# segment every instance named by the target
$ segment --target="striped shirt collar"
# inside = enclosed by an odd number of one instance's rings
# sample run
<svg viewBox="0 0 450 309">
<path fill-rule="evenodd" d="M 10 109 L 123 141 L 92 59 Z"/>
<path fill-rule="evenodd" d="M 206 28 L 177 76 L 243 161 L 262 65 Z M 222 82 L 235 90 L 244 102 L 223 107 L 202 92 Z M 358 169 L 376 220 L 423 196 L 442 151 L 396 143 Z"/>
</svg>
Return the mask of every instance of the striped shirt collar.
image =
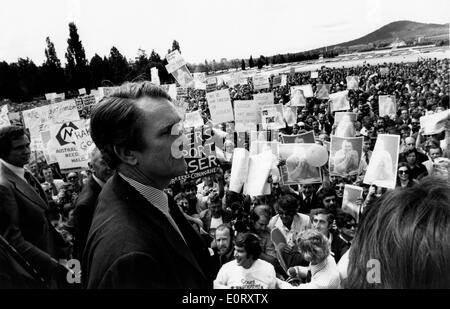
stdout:
<svg viewBox="0 0 450 309">
<path fill-rule="evenodd" d="M 161 190 L 155 188 L 151 186 L 145 185 L 137 181 L 126 176 L 119 172 L 118 174 L 134 188 L 148 201 L 157 208 L 165 214 L 169 214 L 168 199 L 166 194 Z"/>
</svg>

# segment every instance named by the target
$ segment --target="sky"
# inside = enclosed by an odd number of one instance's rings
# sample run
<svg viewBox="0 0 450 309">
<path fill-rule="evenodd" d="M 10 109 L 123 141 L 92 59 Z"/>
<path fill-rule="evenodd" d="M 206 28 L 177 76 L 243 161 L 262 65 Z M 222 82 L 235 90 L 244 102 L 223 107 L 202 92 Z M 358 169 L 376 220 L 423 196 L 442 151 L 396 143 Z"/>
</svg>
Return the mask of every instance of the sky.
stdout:
<svg viewBox="0 0 450 309">
<path fill-rule="evenodd" d="M 401 20 L 441 24 L 450 22 L 450 0 L 444 0 L 308 0 L 121 0 L 0 0 L 0 61 L 15 62 L 19 58 L 28 57 L 40 66 L 45 59 L 45 40 L 48 35 L 55 46 L 58 57 L 64 65 L 69 33 L 68 22 L 75 21 L 88 61 L 97 53 L 101 56 L 108 55 L 113 45 L 128 59 L 135 59 L 139 48 L 143 49 L 150 55 L 152 48 L 164 58 L 174 39 L 179 42 L 183 58 L 190 63 L 226 59 L 268 56 L 280 53 L 297 52 L 339 43 L 359 38 L 391 22 Z"/>
</svg>

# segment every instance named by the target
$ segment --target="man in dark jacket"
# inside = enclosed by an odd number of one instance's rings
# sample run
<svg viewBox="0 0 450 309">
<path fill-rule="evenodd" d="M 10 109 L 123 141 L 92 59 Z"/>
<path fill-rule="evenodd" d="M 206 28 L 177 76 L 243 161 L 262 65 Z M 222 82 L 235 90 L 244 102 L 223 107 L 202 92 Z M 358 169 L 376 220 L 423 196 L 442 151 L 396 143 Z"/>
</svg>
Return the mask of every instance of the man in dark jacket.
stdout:
<svg viewBox="0 0 450 309">
<path fill-rule="evenodd" d="M 180 149 L 183 140 L 180 123 L 181 119 L 174 106 L 169 95 L 161 88 L 147 82 L 123 84 L 116 92 L 105 98 L 96 106 L 91 119 L 91 134 L 94 141 L 108 165 L 117 171 L 106 184 L 99 196 L 83 257 L 83 284 L 90 288 L 166 288 L 189 289 L 212 287 L 212 261 L 208 249 L 174 202 L 163 191 L 174 177 L 184 174 L 187 166 Z"/>
</svg>

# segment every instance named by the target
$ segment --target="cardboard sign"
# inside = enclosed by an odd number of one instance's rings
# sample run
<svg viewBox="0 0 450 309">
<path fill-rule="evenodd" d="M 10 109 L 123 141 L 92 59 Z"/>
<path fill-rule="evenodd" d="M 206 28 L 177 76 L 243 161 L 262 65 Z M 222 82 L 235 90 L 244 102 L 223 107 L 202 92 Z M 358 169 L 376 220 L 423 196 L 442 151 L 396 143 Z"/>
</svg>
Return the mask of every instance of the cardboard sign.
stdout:
<svg viewBox="0 0 450 309">
<path fill-rule="evenodd" d="M 424 116 L 420 117 L 420 125 L 424 130 L 423 134 L 428 135 L 438 134 L 445 130 L 446 124 L 448 121 L 449 110 L 446 110 L 441 112 Z"/>
<path fill-rule="evenodd" d="M 283 112 L 283 105 L 277 104 L 279 105 L 276 105 L 266 106 L 261 109 L 261 112 L 262 126 L 264 130 L 276 130 L 287 127 L 284 121 Z"/>
<path fill-rule="evenodd" d="M 363 137 L 346 137 L 344 138 L 333 135 L 331 137 L 331 151 L 329 161 L 329 167 L 330 175 L 336 175 L 344 177 L 351 175 L 357 175 L 359 168 L 359 164 L 362 152 Z"/>
<path fill-rule="evenodd" d="M 206 79 L 206 91 L 207 93 L 210 92 L 217 90 L 217 86 L 218 82 L 216 77 L 210 77 Z"/>
<path fill-rule="evenodd" d="M 315 138 L 314 133 L 313 131 L 309 131 L 301 134 L 291 135 L 284 135 L 286 134 L 281 135 L 282 141 L 282 143 L 286 144 L 293 143 L 315 143 Z"/>
<path fill-rule="evenodd" d="M 291 87 L 291 93 L 294 90 L 298 89 L 302 90 L 305 97 L 306 98 L 310 98 L 314 96 L 312 88 L 313 87 L 309 84 L 305 85 L 295 86 Z"/>
<path fill-rule="evenodd" d="M 177 100 L 177 89 L 176 84 L 168 84 L 164 85 L 160 85 L 169 95 L 172 99 L 173 100 Z"/>
<path fill-rule="evenodd" d="M 282 83 L 282 76 L 280 75 L 276 76 L 274 76 L 272 80 L 272 86 L 273 88 L 278 87 L 280 87 Z"/>
<path fill-rule="evenodd" d="M 151 79 L 152 83 L 154 83 L 156 85 L 160 85 L 159 73 L 157 68 L 155 67 L 153 67 L 149 70 L 151 70 Z"/>
<path fill-rule="evenodd" d="M 397 112 L 397 108 L 396 99 L 394 95 L 380 95 L 378 100 L 379 106 L 379 116 L 384 117 L 382 116 L 389 115 L 395 115 Z"/>
<path fill-rule="evenodd" d="M 186 62 L 182 57 L 178 50 L 175 50 L 165 56 L 168 62 L 168 65 L 166 65 L 166 70 L 167 68 L 168 73 L 172 73 L 184 66 L 186 65 Z"/>
<path fill-rule="evenodd" d="M 79 96 L 80 95 L 85 95 L 86 93 L 86 89 L 85 88 L 82 88 L 78 89 Z"/>
<path fill-rule="evenodd" d="M 347 76 L 346 78 L 347 86 L 347 90 L 355 90 L 359 88 L 359 77 L 357 76 Z"/>
<path fill-rule="evenodd" d="M 185 118 L 184 123 L 185 128 L 194 127 L 200 127 L 204 125 L 204 122 L 199 110 L 196 111 L 188 113 L 185 114 Z"/>
<path fill-rule="evenodd" d="M 344 90 L 346 91 L 335 92 L 337 93 L 330 94 L 331 106 L 331 112 L 338 111 L 346 110 L 350 109 L 350 106 L 348 98 L 348 90 Z"/>
<path fill-rule="evenodd" d="M 257 113 L 256 104 L 254 100 L 249 100 L 243 101 L 236 100 L 234 103 L 235 132 L 251 132 L 252 130 L 256 130 L 257 117 Z"/>
<path fill-rule="evenodd" d="M 300 89 L 297 87 L 291 87 L 291 96 L 290 105 L 293 106 L 306 106 L 306 98 L 302 89 Z"/>
<path fill-rule="evenodd" d="M 187 67 L 188 66 L 183 66 L 176 70 L 171 73 L 179 84 L 183 87 L 192 88 L 194 87 L 194 80 Z"/>
<path fill-rule="evenodd" d="M 319 84 L 317 85 L 316 94 L 316 98 L 321 99 L 329 99 L 329 96 L 330 84 Z"/>
<path fill-rule="evenodd" d="M 230 95 L 228 89 L 221 90 L 207 93 L 206 92 L 206 96 L 211 116 L 212 122 L 215 124 L 223 123 L 227 122 L 234 121 L 233 109 L 232 108 Z"/>
<path fill-rule="evenodd" d="M 268 77 L 264 74 L 256 74 L 253 78 L 254 91 L 255 90 L 260 90 L 270 88 L 270 85 Z"/>
<path fill-rule="evenodd" d="M 0 108 L 0 128 L 3 127 L 8 126 L 11 124 L 8 116 L 8 104 L 4 105 Z"/>
</svg>

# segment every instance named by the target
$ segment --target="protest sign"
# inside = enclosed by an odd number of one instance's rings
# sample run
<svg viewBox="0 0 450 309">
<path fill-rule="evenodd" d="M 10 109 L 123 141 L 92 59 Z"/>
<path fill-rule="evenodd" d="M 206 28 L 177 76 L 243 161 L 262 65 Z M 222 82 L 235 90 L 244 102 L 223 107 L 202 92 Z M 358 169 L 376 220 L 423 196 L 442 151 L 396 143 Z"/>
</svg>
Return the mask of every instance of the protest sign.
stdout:
<svg viewBox="0 0 450 309">
<path fill-rule="evenodd" d="M 318 72 L 316 71 L 311 71 L 311 79 L 317 79 L 318 77 Z"/>
<path fill-rule="evenodd" d="M 168 65 L 166 65 L 166 70 L 167 68 L 168 73 L 172 73 L 184 66 L 186 65 L 186 62 L 182 57 L 179 51 L 177 50 L 175 50 L 165 56 L 168 62 Z"/>
<path fill-rule="evenodd" d="M 315 143 L 314 131 L 311 131 L 300 134 L 292 135 L 288 135 L 282 134 L 281 137 L 282 143 Z"/>
<path fill-rule="evenodd" d="M 252 130 L 256 130 L 257 116 L 257 112 L 256 105 L 255 101 L 251 100 L 241 101 L 237 99 L 234 103 L 234 108 L 235 130 L 237 132 L 251 132 Z"/>
<path fill-rule="evenodd" d="M 396 184 L 396 174 L 398 162 L 400 137 L 399 135 L 379 134 L 377 137 L 376 143 L 368 166 L 366 172 L 363 182 L 367 184 L 374 184 L 378 186 L 387 188 L 394 189 Z"/>
<path fill-rule="evenodd" d="M 216 90 L 218 82 L 216 77 L 208 77 L 206 80 L 206 92 L 211 92 Z"/>
<path fill-rule="evenodd" d="M 207 91 L 206 90 L 206 85 L 205 83 L 194 80 L 194 89 L 203 90 Z"/>
<path fill-rule="evenodd" d="M 206 81 L 206 73 L 202 72 L 198 72 L 200 73 L 193 73 L 194 80 L 198 81 L 202 83 L 205 83 Z"/>
<path fill-rule="evenodd" d="M 79 128 L 76 130 L 74 130 L 72 136 L 76 146 L 77 146 L 79 151 L 85 155 L 88 160 L 88 154 L 92 151 L 95 146 L 90 134 L 90 128 L 87 127 L 80 124 Z"/>
<path fill-rule="evenodd" d="M 46 100 L 51 101 L 57 98 L 58 97 L 57 93 L 46 93 L 45 96 Z"/>
<path fill-rule="evenodd" d="M 83 110 L 84 106 L 83 101 L 81 97 L 77 98 L 74 99 L 74 100 L 76 104 L 77 108 L 78 112 L 79 111 Z"/>
<path fill-rule="evenodd" d="M 207 93 L 206 92 L 206 96 L 211 116 L 212 122 L 215 124 L 223 123 L 231 121 L 234 121 L 233 110 L 232 108 L 230 95 L 228 89 L 221 90 Z"/>
<path fill-rule="evenodd" d="M 206 125 L 201 127 L 189 129 L 186 134 L 186 138 L 183 143 L 183 154 L 187 163 L 187 169 L 186 174 L 172 179 L 171 184 L 178 180 L 194 180 L 210 174 L 214 174 L 217 170 L 219 163 L 216 157 L 213 129 L 212 125 Z"/>
<path fill-rule="evenodd" d="M 98 91 L 100 98 L 111 95 L 114 91 L 115 91 L 120 87 L 98 87 Z"/>
<path fill-rule="evenodd" d="M 273 161 L 273 155 L 271 151 L 266 151 L 259 154 L 249 156 L 248 171 L 246 182 L 244 184 L 244 195 L 257 196 L 268 194 L 270 194 L 270 187 L 267 182 L 269 174 L 271 170 Z"/>
<path fill-rule="evenodd" d="M 355 113 L 345 112 L 340 112 L 339 114 L 340 118 L 335 121 L 336 127 L 334 132 L 334 136 L 335 135 L 339 137 L 354 137 L 356 133 L 355 124 L 356 119 L 356 115 Z"/>
<path fill-rule="evenodd" d="M 261 112 L 262 126 L 264 130 L 276 130 L 287 127 L 286 126 L 284 121 L 283 112 L 283 105 L 281 104 L 277 104 L 279 105 L 275 105 L 265 106 L 261 108 Z"/>
<path fill-rule="evenodd" d="M 281 105 L 283 106 L 282 111 L 283 109 L 283 116 L 284 120 L 288 126 L 292 126 L 297 123 L 297 107 L 295 106 Z"/>
<path fill-rule="evenodd" d="M 320 168 L 309 165 L 307 154 L 315 144 L 303 143 L 296 143 L 294 144 L 279 144 L 279 158 L 282 163 L 279 167 L 281 180 L 284 185 L 302 184 L 319 183 L 322 181 Z"/>
<path fill-rule="evenodd" d="M 272 105 L 274 105 L 274 96 L 273 92 L 269 92 L 267 93 L 263 93 L 253 94 L 253 97 L 256 105 L 257 117 L 256 123 L 258 124 L 262 122 L 261 114 L 260 110 L 261 112 L 262 107 Z"/>
<path fill-rule="evenodd" d="M 330 84 L 319 84 L 317 85 L 316 94 L 316 98 L 321 99 L 327 99 L 329 98 L 329 94 Z"/>
<path fill-rule="evenodd" d="M 348 90 L 344 90 L 346 91 L 342 91 L 330 94 L 331 106 L 331 112 L 338 111 L 346 110 L 350 109 L 350 106 L 348 98 Z"/>
<path fill-rule="evenodd" d="M 264 74 L 256 74 L 253 78 L 254 91 L 255 90 L 260 90 L 270 88 L 270 85 L 268 77 Z"/>
<path fill-rule="evenodd" d="M 8 117 L 10 121 L 11 125 L 16 125 L 25 126 L 24 123 L 23 118 L 21 112 L 9 112 Z"/>
<path fill-rule="evenodd" d="M 359 206 L 357 206 L 357 201 L 358 199 L 362 199 L 363 195 L 363 189 L 362 187 L 346 184 L 345 183 L 344 189 L 342 205 L 342 211 L 351 215 L 353 218 L 358 219 L 360 211 Z"/>
<path fill-rule="evenodd" d="M 299 89 L 303 91 L 303 94 L 305 98 L 310 98 L 314 96 L 311 84 L 306 84 L 308 85 L 303 85 L 295 86 L 291 87 L 291 91 L 293 91 L 295 89 Z"/>
<path fill-rule="evenodd" d="M 156 85 L 160 85 L 159 73 L 157 68 L 155 67 L 153 67 L 149 70 L 151 70 L 151 79 L 152 83 L 154 83 Z"/>
<path fill-rule="evenodd" d="M 194 80 L 187 67 L 188 66 L 182 66 L 182 67 L 176 70 L 171 73 L 179 84 L 183 87 L 192 88 L 194 87 Z"/>
<path fill-rule="evenodd" d="M 342 119 L 346 117 L 351 121 L 354 122 L 356 122 L 357 118 L 357 113 L 349 112 L 335 112 L 334 117 L 334 123 L 337 127 L 338 126 Z"/>
<path fill-rule="evenodd" d="M 86 89 L 85 88 L 81 88 L 77 90 L 79 91 L 78 92 L 80 96 L 83 95 L 87 94 L 86 93 Z"/>
<path fill-rule="evenodd" d="M 397 111 L 397 106 L 395 96 L 391 95 L 380 95 L 378 100 L 379 106 L 379 116 L 384 117 L 382 116 L 389 115 L 395 115 Z"/>
<path fill-rule="evenodd" d="M 188 96 L 188 92 L 187 88 L 183 87 L 176 87 L 177 97 L 177 98 L 182 97 L 186 97 Z"/>
<path fill-rule="evenodd" d="M 344 177 L 351 175 L 356 175 L 358 172 L 360 159 L 362 152 L 363 137 L 340 137 L 333 135 L 331 137 L 331 151 L 329 161 L 329 167 L 330 175 L 334 175 Z"/>
<path fill-rule="evenodd" d="M 347 76 L 346 78 L 347 86 L 347 90 L 355 90 L 359 88 L 359 77 L 357 76 Z"/>
<path fill-rule="evenodd" d="M 281 82 L 281 86 L 286 86 L 287 84 L 287 75 L 283 75 L 285 74 L 281 75 L 282 79 Z"/>
<path fill-rule="evenodd" d="M 302 89 L 300 89 L 297 87 L 291 87 L 291 96 L 290 105 L 293 106 L 306 106 L 306 98 Z"/>
<path fill-rule="evenodd" d="M 274 88 L 276 87 L 280 87 L 282 82 L 282 76 L 280 75 L 276 76 L 274 76 L 272 80 L 272 87 Z"/>
<path fill-rule="evenodd" d="M 166 84 L 164 85 L 160 85 L 169 95 L 172 99 L 172 100 L 176 100 L 177 98 L 177 89 L 176 84 Z"/>
<path fill-rule="evenodd" d="M 233 157 L 232 161 L 230 179 L 229 190 L 233 192 L 240 193 L 246 180 L 247 180 L 248 170 L 249 152 L 244 148 L 235 148 L 233 153 Z"/>
<path fill-rule="evenodd" d="M 61 102 L 43 106 L 28 110 L 22 111 L 25 126 L 30 130 L 30 134 L 31 138 L 40 138 L 40 132 L 43 131 L 49 130 L 49 126 L 53 124 L 61 124 L 65 122 L 75 121 L 80 119 L 75 101 L 73 100 L 69 100 Z"/>
<path fill-rule="evenodd" d="M 424 116 L 420 117 L 420 125 L 422 129 L 423 127 L 423 134 L 428 135 L 438 134 L 445 130 L 446 126 L 446 125 L 449 121 L 450 117 L 450 110 L 446 110 L 441 112 Z"/>
<path fill-rule="evenodd" d="M 50 126 L 50 139 L 45 146 L 45 148 L 49 154 L 54 156 L 59 165 L 62 170 L 67 169 L 88 168 L 88 160 L 86 152 L 79 149 L 75 143 L 74 136 L 74 131 L 85 128 L 85 123 L 84 119 L 79 121 L 67 122 L 60 124 L 55 124 Z"/>
<path fill-rule="evenodd" d="M 8 115 L 8 104 L 4 105 L 0 108 L 0 128 L 5 126 L 9 126 L 11 124 Z"/>
<path fill-rule="evenodd" d="M 204 122 L 199 110 L 196 111 L 188 113 L 185 114 L 185 118 L 184 123 L 185 128 L 194 127 L 199 127 L 204 125 Z"/>
<path fill-rule="evenodd" d="M 91 95 L 86 95 L 82 97 L 83 103 L 83 104 L 85 107 L 93 105 L 95 105 L 97 101 L 95 95 L 93 94 L 89 94 Z"/>
</svg>

